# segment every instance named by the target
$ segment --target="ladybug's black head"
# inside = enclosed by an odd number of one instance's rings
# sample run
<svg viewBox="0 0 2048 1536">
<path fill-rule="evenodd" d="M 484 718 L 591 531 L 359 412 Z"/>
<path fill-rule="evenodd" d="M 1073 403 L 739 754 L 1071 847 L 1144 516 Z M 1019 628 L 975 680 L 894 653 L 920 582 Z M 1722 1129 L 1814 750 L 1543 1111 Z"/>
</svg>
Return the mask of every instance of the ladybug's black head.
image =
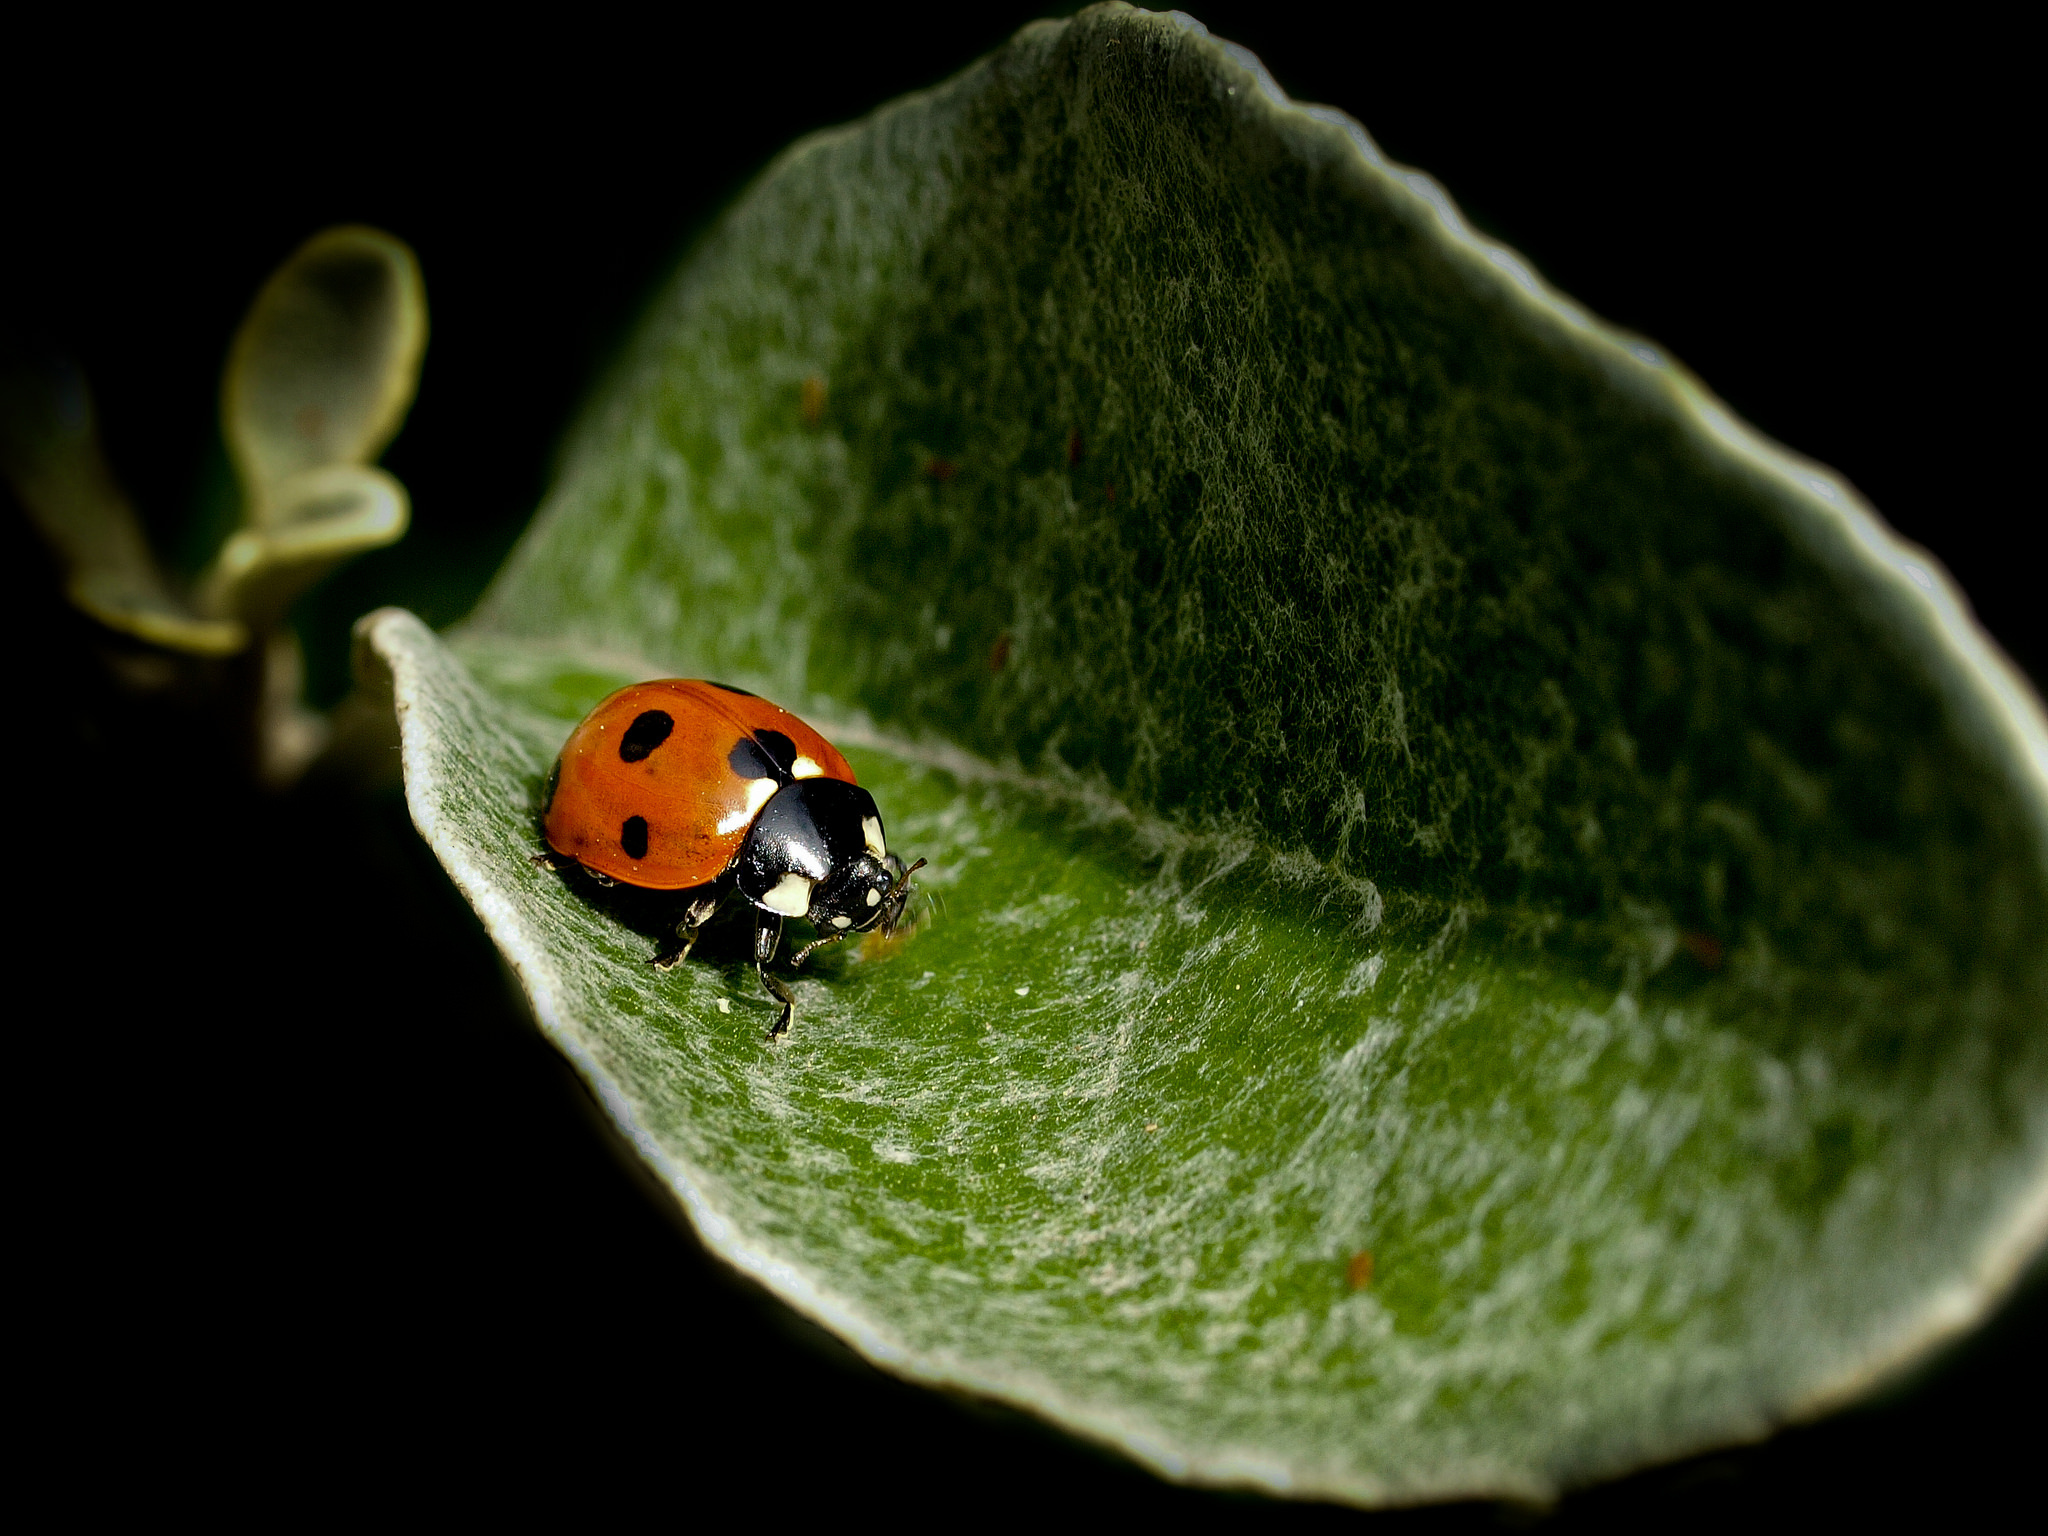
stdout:
<svg viewBox="0 0 2048 1536">
<path fill-rule="evenodd" d="M 888 930 L 895 926 L 890 915 L 901 910 L 901 897 L 892 897 L 903 868 L 901 861 L 891 854 L 878 857 L 866 851 L 814 890 L 810 919 L 824 934 L 835 931 L 864 931 L 883 923 Z"/>
<path fill-rule="evenodd" d="M 735 874 L 740 892 L 764 910 L 807 919 L 825 935 L 896 926 L 908 893 L 908 878 L 902 862 L 888 852 L 880 813 L 866 789 L 835 779 L 809 778 L 789 784 L 768 799 L 740 851 Z"/>
</svg>

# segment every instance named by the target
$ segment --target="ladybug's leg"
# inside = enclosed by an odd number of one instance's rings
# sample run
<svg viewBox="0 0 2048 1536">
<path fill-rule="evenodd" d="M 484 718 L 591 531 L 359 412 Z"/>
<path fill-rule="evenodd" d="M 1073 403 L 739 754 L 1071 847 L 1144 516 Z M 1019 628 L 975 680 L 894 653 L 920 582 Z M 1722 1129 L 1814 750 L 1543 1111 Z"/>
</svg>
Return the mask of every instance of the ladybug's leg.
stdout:
<svg viewBox="0 0 2048 1536">
<path fill-rule="evenodd" d="M 795 998 L 787 985 L 770 973 L 768 966 L 778 947 L 782 930 L 782 918 L 757 911 L 754 941 L 754 956 L 758 974 L 766 990 L 781 1003 L 781 1014 L 767 1036 L 772 1040 L 788 1031 L 793 1020 Z"/>
<path fill-rule="evenodd" d="M 793 955 L 791 962 L 792 968 L 800 968 L 811 953 L 816 950 L 846 937 L 848 930 L 841 930 L 828 933 L 804 946 Z"/>
<path fill-rule="evenodd" d="M 617 883 L 612 877 L 582 865 L 579 860 L 571 856 L 559 854 L 548 848 L 529 856 L 532 865 L 559 873 L 573 874 L 580 870 L 583 876 L 600 888 L 609 889 Z"/>
<path fill-rule="evenodd" d="M 714 914 L 719 903 L 720 891 L 713 892 L 693 902 L 686 909 L 677 927 L 677 936 L 683 941 L 679 949 L 652 957 L 650 963 L 657 969 L 666 970 L 678 965 L 687 959 L 706 924 Z"/>
</svg>

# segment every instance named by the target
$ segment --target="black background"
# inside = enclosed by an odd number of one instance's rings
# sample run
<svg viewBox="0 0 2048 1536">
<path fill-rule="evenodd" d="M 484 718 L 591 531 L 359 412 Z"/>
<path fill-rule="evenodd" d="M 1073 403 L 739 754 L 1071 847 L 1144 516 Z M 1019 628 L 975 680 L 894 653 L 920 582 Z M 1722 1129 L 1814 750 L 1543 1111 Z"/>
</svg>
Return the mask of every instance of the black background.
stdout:
<svg viewBox="0 0 2048 1536">
<path fill-rule="evenodd" d="M 580 1088 L 524 1020 L 479 929 L 410 830 L 401 803 L 311 786 L 279 801 L 242 789 L 203 727 L 107 689 L 90 632 L 53 600 L 40 554 L 10 507 L 5 531 L 15 692 L 11 781 L 19 875 L 13 970 L 37 977 L 15 1019 L 16 1262 L 25 1285 L 12 1349 L 51 1469 L 94 1466 L 77 1497 L 226 1507 L 386 1507 L 401 1486 L 481 1507 L 507 1496 L 692 1510 L 734 1495 L 760 1515 L 891 1506 L 966 1519 L 1063 1513 L 1320 1524 L 1349 1513 L 1175 1489 L 1003 1411 L 952 1402 L 884 1379 L 706 1260 L 600 1126 Z M 368 13 L 262 37 L 163 21 L 18 34 L 7 53 L 4 291 L 9 327 L 79 359 L 97 391 L 109 451 L 168 561 L 195 567 L 224 472 L 213 414 L 225 343 L 257 285 L 309 233 L 340 220 L 378 223 L 413 243 L 425 268 L 434 328 L 417 407 L 385 461 L 414 495 L 414 533 L 331 580 L 300 613 L 320 697 L 344 686 L 348 620 L 386 601 L 445 625 L 463 615 L 543 492 L 557 435 L 657 281 L 710 218 L 790 139 L 952 74 L 1035 12 L 775 9 L 715 21 L 606 12 L 473 18 L 460 36 Z M 1430 20 L 1225 3 L 1197 11 L 1216 33 L 1252 47 L 1291 93 L 1352 111 L 1394 159 L 1430 170 L 1475 221 L 1596 312 L 1662 343 L 1764 432 L 1837 469 L 1955 574 L 1989 630 L 2038 683 L 2048 662 L 2030 546 L 2034 396 L 2007 379 L 2040 332 L 2027 246 L 2018 38 L 1955 25 L 1941 35 L 1792 33 L 1759 15 L 1653 29 L 1456 14 Z M 1947 1512 L 2003 1496 L 2033 1502 L 2048 1315 L 2039 1281 L 1984 1334 L 1872 1408 L 1570 1498 L 1549 1517 L 1561 1528 Z M 1479 1506 L 1396 1515 L 1390 1523 L 1489 1527 L 1533 1517 Z"/>
</svg>

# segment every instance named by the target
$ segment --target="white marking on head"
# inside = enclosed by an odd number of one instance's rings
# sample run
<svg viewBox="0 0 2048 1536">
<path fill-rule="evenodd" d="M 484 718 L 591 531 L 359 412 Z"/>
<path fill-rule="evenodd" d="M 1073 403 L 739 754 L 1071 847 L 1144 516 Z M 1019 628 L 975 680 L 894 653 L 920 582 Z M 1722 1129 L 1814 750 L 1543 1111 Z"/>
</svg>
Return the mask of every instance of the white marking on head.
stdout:
<svg viewBox="0 0 2048 1536">
<path fill-rule="evenodd" d="M 882 898 L 881 893 L 878 889 L 870 887 L 866 894 L 866 901 L 868 906 L 873 907 L 879 905 Z"/>
<path fill-rule="evenodd" d="M 822 776 L 823 772 L 821 765 L 808 756 L 800 755 L 795 758 L 791 771 L 793 778 L 800 779 Z"/>
<path fill-rule="evenodd" d="M 715 824 L 719 836 L 728 835 L 749 825 L 758 815 L 765 804 L 776 793 L 780 786 L 772 777 L 749 780 L 744 807 L 725 816 Z"/>
<path fill-rule="evenodd" d="M 802 917 L 808 913 L 811 893 L 814 882 L 794 873 L 784 875 L 775 886 L 760 899 L 760 904 L 771 910 L 790 917 Z"/>
<path fill-rule="evenodd" d="M 878 817 L 863 817 L 862 827 L 865 844 L 869 852 L 879 858 L 888 856 L 881 823 Z"/>
<path fill-rule="evenodd" d="M 844 929 L 850 927 L 852 921 L 850 917 L 843 915 L 836 915 L 830 921 L 835 928 Z"/>
</svg>

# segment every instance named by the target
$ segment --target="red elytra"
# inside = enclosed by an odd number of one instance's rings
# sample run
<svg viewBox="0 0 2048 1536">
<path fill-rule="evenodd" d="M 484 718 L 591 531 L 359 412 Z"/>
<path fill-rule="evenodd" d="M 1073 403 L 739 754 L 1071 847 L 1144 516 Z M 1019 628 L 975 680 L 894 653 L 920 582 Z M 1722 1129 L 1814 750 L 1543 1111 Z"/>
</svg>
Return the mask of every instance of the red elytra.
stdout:
<svg viewBox="0 0 2048 1536">
<path fill-rule="evenodd" d="M 792 766 L 794 779 L 818 777 L 858 783 L 845 758 L 818 732 L 787 710 L 750 693 L 711 681 L 668 679 L 634 684 L 612 693 L 590 713 L 565 744 L 550 782 L 543 815 L 546 840 L 555 853 L 576 859 L 586 868 L 627 884 L 657 891 L 707 886 L 730 866 L 778 778 L 766 772 L 763 751 Z"/>
</svg>

